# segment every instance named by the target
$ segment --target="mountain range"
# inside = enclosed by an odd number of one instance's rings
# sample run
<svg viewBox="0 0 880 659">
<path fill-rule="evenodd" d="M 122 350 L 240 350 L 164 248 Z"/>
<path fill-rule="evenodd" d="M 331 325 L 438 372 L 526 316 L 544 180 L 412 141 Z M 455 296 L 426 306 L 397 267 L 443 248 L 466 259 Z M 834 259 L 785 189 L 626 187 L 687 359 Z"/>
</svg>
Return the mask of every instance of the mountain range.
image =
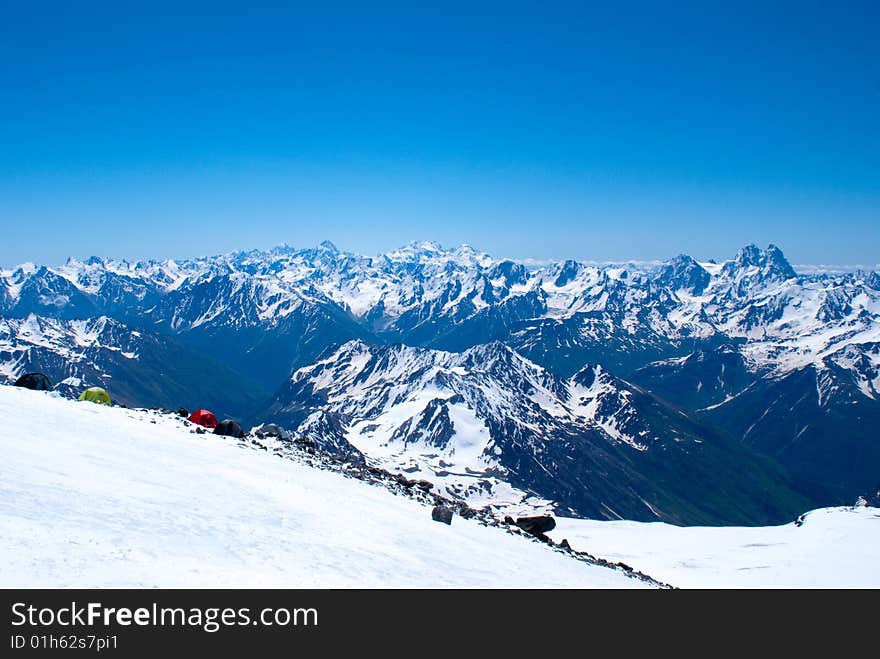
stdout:
<svg viewBox="0 0 880 659">
<path fill-rule="evenodd" d="M 283 247 L 178 261 L 69 260 L 59 268 L 27 264 L 0 271 L 0 378 L 11 380 L 28 370 L 43 370 L 69 394 L 88 384 L 101 384 L 127 405 L 208 407 L 250 423 L 273 420 L 328 449 L 423 477 L 448 494 L 499 508 L 550 509 L 588 517 L 670 521 L 674 523 L 762 523 L 782 521 L 802 508 L 852 502 L 859 494 L 876 491 L 880 479 L 880 276 L 875 272 L 798 274 L 777 247 L 747 246 L 722 264 L 681 255 L 661 264 L 592 264 L 570 260 L 537 266 L 490 256 L 465 245 L 451 250 L 432 242 L 413 243 L 375 258 L 351 254 L 325 242 L 311 250 Z"/>
</svg>

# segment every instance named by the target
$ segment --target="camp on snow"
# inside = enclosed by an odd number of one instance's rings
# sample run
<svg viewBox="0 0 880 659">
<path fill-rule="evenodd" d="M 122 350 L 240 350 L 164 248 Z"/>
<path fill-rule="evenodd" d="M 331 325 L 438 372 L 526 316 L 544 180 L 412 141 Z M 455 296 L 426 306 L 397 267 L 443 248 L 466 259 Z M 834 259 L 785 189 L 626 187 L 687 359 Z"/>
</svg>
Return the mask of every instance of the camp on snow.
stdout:
<svg viewBox="0 0 880 659">
<path fill-rule="evenodd" d="M 203 409 L 198 409 L 191 414 L 188 418 L 189 421 L 211 429 L 216 428 L 218 424 L 216 416 L 210 411 Z"/>
<path fill-rule="evenodd" d="M 31 372 L 23 375 L 14 382 L 14 386 L 26 388 L 38 391 L 49 391 L 53 388 L 50 380 L 46 375 L 38 372 Z"/>
<path fill-rule="evenodd" d="M 228 436 L 236 438 L 244 438 L 245 434 L 241 426 L 234 420 L 227 419 L 219 422 L 214 430 L 214 434 Z"/>
<path fill-rule="evenodd" d="M 86 401 L 101 404 L 108 405 L 112 404 L 111 398 L 107 391 L 100 387 L 90 387 L 83 392 L 79 397 L 79 401 Z"/>
</svg>

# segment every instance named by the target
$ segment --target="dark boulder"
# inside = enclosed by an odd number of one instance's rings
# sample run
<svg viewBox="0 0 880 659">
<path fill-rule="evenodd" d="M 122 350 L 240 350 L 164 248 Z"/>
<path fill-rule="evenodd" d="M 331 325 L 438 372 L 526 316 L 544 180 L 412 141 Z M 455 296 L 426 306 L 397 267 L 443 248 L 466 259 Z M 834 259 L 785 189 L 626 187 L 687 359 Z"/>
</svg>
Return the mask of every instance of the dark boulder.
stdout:
<svg viewBox="0 0 880 659">
<path fill-rule="evenodd" d="M 432 511 L 432 520 L 451 525 L 453 513 L 452 509 L 443 505 L 436 505 Z"/>
<path fill-rule="evenodd" d="M 227 419 L 218 423 L 214 430 L 214 434 L 238 438 L 244 438 L 245 435 L 239 423 L 233 420 Z"/>
<path fill-rule="evenodd" d="M 539 516 L 523 517 L 517 518 L 515 524 L 527 533 L 537 536 L 542 535 L 552 530 L 557 526 L 553 517 L 545 515 L 546 516 Z"/>
</svg>

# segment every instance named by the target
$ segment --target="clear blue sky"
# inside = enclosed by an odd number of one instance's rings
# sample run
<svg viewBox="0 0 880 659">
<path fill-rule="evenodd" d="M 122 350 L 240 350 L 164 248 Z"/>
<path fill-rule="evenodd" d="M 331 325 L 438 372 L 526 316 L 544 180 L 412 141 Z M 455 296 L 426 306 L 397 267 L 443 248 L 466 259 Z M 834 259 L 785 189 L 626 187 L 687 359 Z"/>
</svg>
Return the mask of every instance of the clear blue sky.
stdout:
<svg viewBox="0 0 880 659">
<path fill-rule="evenodd" d="M 540 258 L 655 259 L 685 251 L 699 257 L 728 258 L 744 243 L 778 243 L 794 263 L 880 263 L 880 10 L 876 2 L 587 3 L 264 3 L 254 0 L 240 3 L 148 3 L 4 2 L 0 26 L 0 264 L 62 261 L 66 256 L 183 257 L 279 244 L 311 246 L 326 238 L 349 250 L 374 254 L 417 238 L 452 245 L 465 242 L 499 255 Z"/>
</svg>

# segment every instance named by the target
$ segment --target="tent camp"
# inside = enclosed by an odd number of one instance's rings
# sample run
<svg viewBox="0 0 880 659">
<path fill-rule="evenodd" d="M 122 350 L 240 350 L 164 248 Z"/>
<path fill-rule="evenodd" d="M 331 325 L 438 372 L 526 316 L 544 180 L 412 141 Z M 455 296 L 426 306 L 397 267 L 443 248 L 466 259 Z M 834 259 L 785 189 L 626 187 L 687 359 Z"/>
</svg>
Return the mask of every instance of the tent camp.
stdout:
<svg viewBox="0 0 880 659">
<path fill-rule="evenodd" d="M 188 418 L 188 420 L 199 425 L 212 429 L 217 427 L 218 423 L 216 416 L 210 411 L 203 409 L 198 409 L 191 414 Z"/>
<path fill-rule="evenodd" d="M 85 401 L 107 405 L 112 405 L 111 398 L 107 391 L 100 387 L 90 387 L 83 392 L 79 397 L 79 401 Z"/>
<path fill-rule="evenodd" d="M 246 437 L 239 423 L 233 420 L 227 419 L 219 422 L 214 430 L 214 434 L 240 438 Z"/>
<path fill-rule="evenodd" d="M 49 391 L 53 389 L 51 382 L 47 376 L 38 372 L 31 372 L 23 375 L 15 381 L 14 386 L 26 388 L 39 391 Z"/>
</svg>

